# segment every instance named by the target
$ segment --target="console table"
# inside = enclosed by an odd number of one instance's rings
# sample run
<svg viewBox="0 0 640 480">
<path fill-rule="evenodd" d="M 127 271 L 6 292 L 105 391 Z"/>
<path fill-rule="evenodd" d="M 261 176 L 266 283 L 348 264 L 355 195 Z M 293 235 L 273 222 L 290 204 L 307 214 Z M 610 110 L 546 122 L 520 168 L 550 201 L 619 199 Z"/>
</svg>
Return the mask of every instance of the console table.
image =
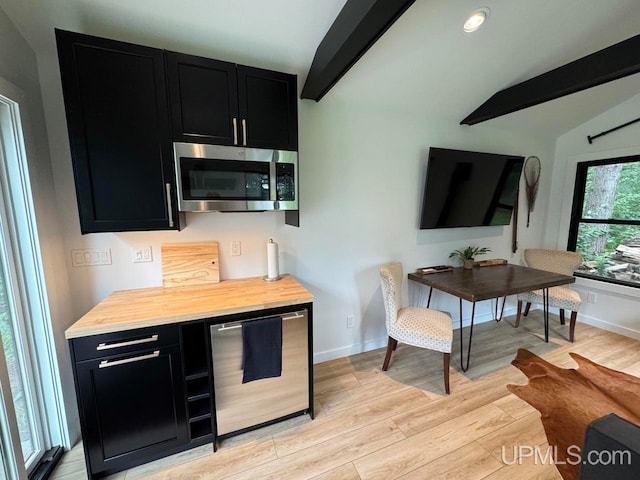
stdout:
<svg viewBox="0 0 640 480">
<path fill-rule="evenodd" d="M 459 297 L 460 327 L 460 354 L 462 371 L 466 372 L 469 366 L 475 311 L 475 303 L 479 301 L 503 297 L 502 309 L 507 296 L 542 289 L 543 297 L 545 342 L 548 342 L 549 318 L 549 304 L 548 296 L 550 287 L 574 283 L 576 277 L 510 264 L 493 266 L 477 267 L 470 269 L 456 268 L 451 271 L 428 274 L 412 273 L 408 274 L 408 279 L 430 287 L 427 308 L 430 304 L 433 288 Z M 467 356 L 465 365 L 463 352 L 462 313 L 462 299 L 472 303 L 472 308 Z"/>
</svg>

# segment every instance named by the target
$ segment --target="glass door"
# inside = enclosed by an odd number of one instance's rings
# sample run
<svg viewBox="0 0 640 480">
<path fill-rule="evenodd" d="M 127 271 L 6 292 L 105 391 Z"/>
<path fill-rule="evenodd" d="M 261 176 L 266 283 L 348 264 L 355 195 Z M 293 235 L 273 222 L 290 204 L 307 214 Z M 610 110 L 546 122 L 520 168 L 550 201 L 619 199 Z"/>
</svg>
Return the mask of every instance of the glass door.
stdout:
<svg viewBox="0 0 640 480">
<path fill-rule="evenodd" d="M 12 269 L 7 257 L 7 247 L 4 236 L 0 234 L 0 333 L 2 340 L 12 399 L 17 421 L 23 458 L 27 471 L 37 461 L 42 452 L 41 437 L 39 426 L 40 418 L 36 402 L 31 400 L 35 398 L 32 368 L 30 363 L 24 326 L 21 316 L 21 302 L 17 296 L 11 276 Z"/>
<path fill-rule="evenodd" d="M 43 432 L 44 424 L 40 409 L 41 399 L 36 383 L 37 375 L 34 364 L 36 357 L 30 329 L 27 287 L 31 279 L 23 267 L 24 253 L 21 249 L 18 231 L 20 213 L 16 207 L 12 195 L 24 188 L 20 179 L 7 175 L 12 168 L 20 164 L 18 152 L 22 137 L 22 131 L 17 104 L 0 94 L 0 332 L 2 347 L 0 351 L 0 430 L 3 440 L 0 444 L 5 464 L 18 464 L 19 470 L 32 471 L 43 454 L 46 448 Z"/>
</svg>

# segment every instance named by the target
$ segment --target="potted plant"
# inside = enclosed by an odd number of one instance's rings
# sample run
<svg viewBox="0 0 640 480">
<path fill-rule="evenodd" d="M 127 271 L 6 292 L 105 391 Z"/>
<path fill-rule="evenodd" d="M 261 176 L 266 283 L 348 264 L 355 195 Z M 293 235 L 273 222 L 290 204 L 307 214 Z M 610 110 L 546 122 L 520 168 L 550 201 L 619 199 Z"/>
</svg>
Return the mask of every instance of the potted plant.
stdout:
<svg viewBox="0 0 640 480">
<path fill-rule="evenodd" d="M 475 256 L 487 253 L 491 251 L 489 248 L 483 247 L 472 246 L 468 246 L 463 250 L 455 250 L 449 254 L 449 258 L 457 257 L 462 261 L 464 269 L 472 269 L 474 264 Z"/>
</svg>

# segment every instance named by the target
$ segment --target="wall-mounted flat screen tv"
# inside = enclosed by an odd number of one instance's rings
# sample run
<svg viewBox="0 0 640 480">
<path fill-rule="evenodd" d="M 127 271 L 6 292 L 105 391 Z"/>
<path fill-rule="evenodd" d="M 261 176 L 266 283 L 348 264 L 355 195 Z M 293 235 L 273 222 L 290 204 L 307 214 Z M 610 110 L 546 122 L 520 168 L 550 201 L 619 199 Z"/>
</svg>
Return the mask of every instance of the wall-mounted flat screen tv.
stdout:
<svg viewBox="0 0 640 480">
<path fill-rule="evenodd" d="M 420 229 L 429 229 L 461 227 L 506 225 L 510 223 L 518 191 L 519 181 L 525 157 L 518 156 L 437 148 L 431 147 L 429 152 L 420 225 Z"/>
</svg>

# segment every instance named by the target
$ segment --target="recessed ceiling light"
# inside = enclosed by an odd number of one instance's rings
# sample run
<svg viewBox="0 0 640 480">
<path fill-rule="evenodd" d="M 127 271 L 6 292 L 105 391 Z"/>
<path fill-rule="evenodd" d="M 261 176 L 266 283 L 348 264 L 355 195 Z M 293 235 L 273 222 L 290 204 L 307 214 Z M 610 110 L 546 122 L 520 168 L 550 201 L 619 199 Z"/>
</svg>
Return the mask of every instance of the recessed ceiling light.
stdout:
<svg viewBox="0 0 640 480">
<path fill-rule="evenodd" d="M 484 23 L 487 19 L 489 14 L 489 8 L 483 7 L 478 9 L 470 15 L 468 19 L 464 22 L 463 27 L 464 32 L 469 33 L 473 32 L 479 29 Z"/>
</svg>

